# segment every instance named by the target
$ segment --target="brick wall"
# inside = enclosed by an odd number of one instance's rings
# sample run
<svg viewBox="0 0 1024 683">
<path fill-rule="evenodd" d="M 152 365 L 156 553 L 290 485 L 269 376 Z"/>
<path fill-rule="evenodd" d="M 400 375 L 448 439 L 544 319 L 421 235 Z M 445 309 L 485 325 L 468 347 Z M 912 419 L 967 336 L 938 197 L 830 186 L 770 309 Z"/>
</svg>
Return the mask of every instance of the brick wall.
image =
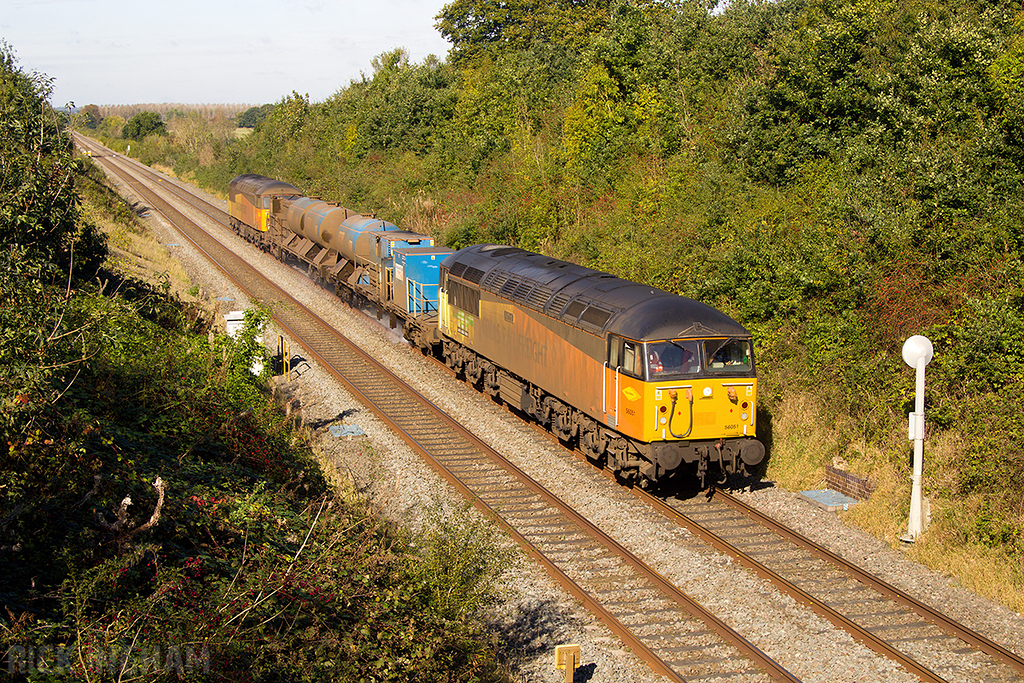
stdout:
<svg viewBox="0 0 1024 683">
<path fill-rule="evenodd" d="M 866 500 L 875 488 L 866 477 L 854 474 L 826 465 L 825 477 L 827 487 L 857 500 Z"/>
</svg>

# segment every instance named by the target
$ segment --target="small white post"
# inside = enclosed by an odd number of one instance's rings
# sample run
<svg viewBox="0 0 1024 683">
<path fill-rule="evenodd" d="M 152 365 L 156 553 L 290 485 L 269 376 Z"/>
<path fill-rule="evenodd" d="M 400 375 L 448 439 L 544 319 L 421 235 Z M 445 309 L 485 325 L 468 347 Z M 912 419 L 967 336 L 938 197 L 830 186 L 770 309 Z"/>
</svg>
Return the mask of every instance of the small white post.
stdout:
<svg viewBox="0 0 1024 683">
<path fill-rule="evenodd" d="M 933 358 L 933 346 L 930 340 L 920 335 L 915 335 L 906 340 L 902 350 L 902 356 L 907 365 L 916 369 L 915 412 L 908 414 L 908 438 L 914 442 L 914 456 L 912 482 L 912 493 L 908 529 L 908 533 L 900 539 L 906 542 L 914 542 L 923 531 L 923 457 L 925 426 L 924 411 L 925 367 Z"/>
</svg>

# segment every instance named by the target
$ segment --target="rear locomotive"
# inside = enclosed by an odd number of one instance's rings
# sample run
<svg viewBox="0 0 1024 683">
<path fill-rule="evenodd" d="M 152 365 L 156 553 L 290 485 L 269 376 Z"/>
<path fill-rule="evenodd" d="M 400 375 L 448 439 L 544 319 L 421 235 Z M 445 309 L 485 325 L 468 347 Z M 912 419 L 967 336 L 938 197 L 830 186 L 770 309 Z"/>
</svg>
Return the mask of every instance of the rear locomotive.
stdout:
<svg viewBox="0 0 1024 683">
<path fill-rule="evenodd" d="M 299 189 L 287 183 L 255 174 L 244 174 L 236 177 L 230 181 L 228 191 L 228 211 L 232 228 L 242 237 L 266 251 L 273 249 L 273 240 L 269 232 L 274 199 L 284 197 L 298 197 L 302 194 Z"/>
<path fill-rule="evenodd" d="M 441 263 L 440 324 L 445 362 L 490 395 L 505 402 L 552 430 L 563 442 L 579 447 L 592 461 L 607 465 L 623 479 L 654 483 L 692 470 L 704 483 L 709 474 L 743 473 L 763 460 L 765 447 L 756 439 L 756 379 L 751 334 L 725 314 L 702 303 L 596 271 L 519 249 L 496 245 L 476 245 L 453 253 Z"/>
</svg>

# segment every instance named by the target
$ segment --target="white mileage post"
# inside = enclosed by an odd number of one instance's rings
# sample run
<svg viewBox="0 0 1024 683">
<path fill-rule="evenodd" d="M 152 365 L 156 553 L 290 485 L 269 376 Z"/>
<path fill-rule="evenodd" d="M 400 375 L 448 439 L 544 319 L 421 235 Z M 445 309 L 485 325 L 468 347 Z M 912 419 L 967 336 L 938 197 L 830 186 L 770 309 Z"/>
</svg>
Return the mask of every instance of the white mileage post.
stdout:
<svg viewBox="0 0 1024 683">
<path fill-rule="evenodd" d="M 902 358 L 908 365 L 916 370 L 915 411 L 908 415 L 908 438 L 914 442 L 914 453 L 911 500 L 908 533 L 900 539 L 906 542 L 913 542 L 923 531 L 923 498 L 922 485 L 924 438 L 925 431 L 924 406 L 925 366 L 933 359 L 933 345 L 929 339 L 920 335 L 915 335 L 906 340 L 902 349 Z"/>
</svg>

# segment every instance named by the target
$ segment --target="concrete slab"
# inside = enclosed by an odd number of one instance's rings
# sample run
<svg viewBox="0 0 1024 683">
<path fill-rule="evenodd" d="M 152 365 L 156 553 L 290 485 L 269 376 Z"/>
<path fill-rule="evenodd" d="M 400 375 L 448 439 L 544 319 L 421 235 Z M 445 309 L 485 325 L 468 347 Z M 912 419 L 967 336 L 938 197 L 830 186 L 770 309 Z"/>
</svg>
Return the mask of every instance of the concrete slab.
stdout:
<svg viewBox="0 0 1024 683">
<path fill-rule="evenodd" d="M 835 512 L 841 510 L 848 510 L 849 507 L 857 503 L 857 499 L 845 495 L 837 491 L 829 489 L 823 490 L 813 490 L 800 492 L 799 496 L 813 504 L 830 512 Z"/>
</svg>

